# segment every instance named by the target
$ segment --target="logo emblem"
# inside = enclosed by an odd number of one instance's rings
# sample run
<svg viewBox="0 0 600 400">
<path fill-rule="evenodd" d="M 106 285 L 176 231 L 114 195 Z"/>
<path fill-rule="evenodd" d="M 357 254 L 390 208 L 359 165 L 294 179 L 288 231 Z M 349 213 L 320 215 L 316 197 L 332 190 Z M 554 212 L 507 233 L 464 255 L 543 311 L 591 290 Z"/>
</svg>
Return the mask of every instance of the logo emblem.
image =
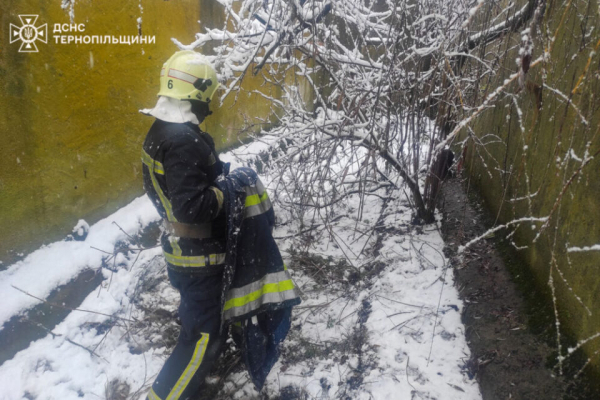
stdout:
<svg viewBox="0 0 600 400">
<path fill-rule="evenodd" d="M 38 40 L 44 43 L 47 43 L 48 30 L 47 29 L 47 24 L 36 27 L 35 25 L 39 15 L 19 15 L 22 26 L 17 26 L 11 23 L 10 26 L 10 42 L 11 44 L 18 40 L 22 42 L 19 52 L 39 52 L 35 42 Z"/>
</svg>

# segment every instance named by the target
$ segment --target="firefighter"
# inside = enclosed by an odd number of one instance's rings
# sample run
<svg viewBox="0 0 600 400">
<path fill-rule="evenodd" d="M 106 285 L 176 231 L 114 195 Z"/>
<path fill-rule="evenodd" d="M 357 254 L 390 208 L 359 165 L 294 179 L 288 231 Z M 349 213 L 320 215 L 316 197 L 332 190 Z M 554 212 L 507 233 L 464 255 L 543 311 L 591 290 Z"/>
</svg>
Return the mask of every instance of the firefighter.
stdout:
<svg viewBox="0 0 600 400">
<path fill-rule="evenodd" d="M 220 332 L 222 275 L 226 249 L 226 223 L 223 208 L 223 195 L 214 182 L 228 168 L 219 160 L 213 139 L 197 126 L 210 114 L 211 100 L 219 85 L 215 71 L 201 54 L 191 51 L 178 51 L 163 66 L 160 77 L 160 88 L 156 107 L 141 112 L 156 118 L 144 141 L 142 153 L 144 189 L 163 219 L 164 229 L 161 242 L 170 282 L 180 293 L 179 317 L 182 325 L 178 343 L 155 380 L 147 398 L 151 400 L 167 400 L 186 399 L 198 392 L 219 353 L 221 338 Z"/>
</svg>

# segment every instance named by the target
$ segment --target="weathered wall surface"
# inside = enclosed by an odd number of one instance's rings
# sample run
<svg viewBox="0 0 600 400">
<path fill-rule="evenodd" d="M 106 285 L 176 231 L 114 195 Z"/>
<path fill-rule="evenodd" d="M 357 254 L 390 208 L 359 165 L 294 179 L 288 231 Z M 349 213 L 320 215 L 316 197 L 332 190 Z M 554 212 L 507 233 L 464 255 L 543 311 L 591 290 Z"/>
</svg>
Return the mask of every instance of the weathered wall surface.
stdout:
<svg viewBox="0 0 600 400">
<path fill-rule="evenodd" d="M 64 237 L 79 218 L 85 218 L 90 223 L 109 214 L 143 192 L 139 157 L 141 143 L 153 119 L 137 113 L 139 109 L 153 106 L 156 100 L 161 64 L 177 49 L 170 39 L 174 37 L 185 43 L 191 42 L 203 26 L 222 26 L 222 8 L 212 0 L 141 1 L 77 0 L 74 4 L 72 22 L 68 10 L 61 9 L 61 0 L 5 0 L 0 3 L 0 170 L 0 259 L 5 265 L 15 259 L 15 254 Z M 236 140 L 245 120 L 244 114 L 268 118 L 271 113 L 271 104 L 258 95 L 239 95 L 235 104 L 233 98 L 211 116 L 204 128 L 214 136 L 220 148 Z M 141 34 L 156 37 L 155 44 L 56 44 L 53 35 L 53 24 L 85 24 L 85 35 L 139 35 L 137 19 L 142 17 Z M 48 44 L 37 42 L 39 53 L 18 53 L 20 42 L 10 44 L 10 23 L 20 26 L 19 14 L 39 14 L 37 26 L 48 23 Z M 262 77 L 250 77 L 243 82 L 246 88 L 272 91 L 277 89 L 265 87 Z"/>
<path fill-rule="evenodd" d="M 542 223 L 522 223 L 513 238 L 515 246 L 528 246 L 519 251 L 538 279 L 538 287 L 547 289 L 550 282 L 554 286 L 561 330 L 572 335 L 578 340 L 585 340 L 600 331 L 600 190 L 600 51 L 600 8 L 597 0 L 574 1 L 547 1 L 547 11 L 542 23 L 543 33 L 535 37 L 533 59 L 548 51 L 546 62 L 540 62 L 529 71 L 525 87 L 519 91 L 518 79 L 508 86 L 506 92 L 514 94 L 502 95 L 495 107 L 484 112 L 472 126 L 472 132 L 485 147 L 475 145 L 473 140 L 468 141 L 467 171 L 500 224 L 524 217 L 549 217 L 548 226 L 540 233 Z M 505 72 L 491 81 L 482 80 L 480 84 L 486 96 L 517 71 L 516 59 L 521 41 L 520 33 L 507 35 L 492 46 L 510 51 L 504 58 L 494 60 L 502 64 Z M 600 337 L 582 346 L 589 357 L 600 349 Z M 597 353 L 591 364 L 599 371 L 600 359 Z M 555 34 L 557 39 L 552 44 L 548 39 Z"/>
</svg>

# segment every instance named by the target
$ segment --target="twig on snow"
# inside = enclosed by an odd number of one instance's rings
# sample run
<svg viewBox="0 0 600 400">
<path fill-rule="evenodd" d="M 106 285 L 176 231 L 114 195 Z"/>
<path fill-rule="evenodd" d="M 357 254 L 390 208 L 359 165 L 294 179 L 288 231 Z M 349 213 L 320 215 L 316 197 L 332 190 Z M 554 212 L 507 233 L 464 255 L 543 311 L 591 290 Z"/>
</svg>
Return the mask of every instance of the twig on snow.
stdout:
<svg viewBox="0 0 600 400">
<path fill-rule="evenodd" d="M 15 289 L 26 295 L 43 302 L 51 306 L 60 308 L 72 311 L 78 311 L 105 316 L 129 322 L 136 322 L 136 321 L 108 314 L 95 311 L 68 307 L 47 301 L 47 300 L 40 298 L 29 293 L 24 290 L 17 287 L 13 285 L 10 285 Z"/>
<path fill-rule="evenodd" d="M 96 353 L 92 350 L 80 344 L 75 342 L 72 340 L 68 338 L 66 338 L 66 341 L 87 351 L 91 354 L 89 355 L 95 356 L 103 360 L 108 363 L 109 363 L 107 360 Z"/>
<path fill-rule="evenodd" d="M 414 389 L 412 390 L 416 390 L 416 388 L 410 383 L 408 374 L 409 364 L 410 357 L 408 355 L 407 358 L 406 371 L 406 377 L 407 383 Z"/>
</svg>

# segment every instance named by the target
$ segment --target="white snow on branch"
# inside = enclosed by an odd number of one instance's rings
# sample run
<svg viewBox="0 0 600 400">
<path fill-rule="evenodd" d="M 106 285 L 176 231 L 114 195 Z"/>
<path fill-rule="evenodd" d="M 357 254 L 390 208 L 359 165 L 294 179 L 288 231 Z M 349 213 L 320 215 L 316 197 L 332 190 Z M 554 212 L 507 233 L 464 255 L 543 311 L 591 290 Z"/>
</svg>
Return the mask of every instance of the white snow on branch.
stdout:
<svg viewBox="0 0 600 400">
<path fill-rule="evenodd" d="M 600 244 L 596 244 L 596 245 L 580 247 L 571 247 L 567 249 L 567 252 L 571 253 L 580 252 L 599 251 L 600 251 Z"/>
<path fill-rule="evenodd" d="M 523 16 L 527 12 L 529 8 L 529 1 L 517 12 L 513 16 L 502 22 L 485 30 L 471 36 L 469 39 L 470 42 L 475 42 L 479 40 L 484 36 L 490 33 L 496 32 L 500 32 L 508 29 L 512 23 Z"/>
<path fill-rule="evenodd" d="M 548 217 L 543 217 L 539 218 L 533 217 L 525 217 L 514 220 L 502 225 L 499 225 L 486 231 L 486 232 L 470 241 L 463 246 L 459 246 L 458 253 L 463 253 L 465 249 L 466 249 L 477 242 L 498 231 L 506 228 L 510 226 L 517 225 L 526 222 L 546 222 L 548 219 Z"/>
<path fill-rule="evenodd" d="M 572 99 L 568 97 L 557 89 L 551 87 L 546 85 L 544 85 L 544 87 L 557 95 L 566 101 L 568 105 L 569 105 L 576 111 L 580 118 L 582 123 L 586 126 L 590 124 L 588 122 L 577 107 L 572 101 Z"/>
<path fill-rule="evenodd" d="M 539 190 L 535 192 L 535 193 L 520 197 L 511 199 L 509 199 L 509 202 L 516 202 L 530 199 L 538 195 L 539 191 Z"/>
</svg>

